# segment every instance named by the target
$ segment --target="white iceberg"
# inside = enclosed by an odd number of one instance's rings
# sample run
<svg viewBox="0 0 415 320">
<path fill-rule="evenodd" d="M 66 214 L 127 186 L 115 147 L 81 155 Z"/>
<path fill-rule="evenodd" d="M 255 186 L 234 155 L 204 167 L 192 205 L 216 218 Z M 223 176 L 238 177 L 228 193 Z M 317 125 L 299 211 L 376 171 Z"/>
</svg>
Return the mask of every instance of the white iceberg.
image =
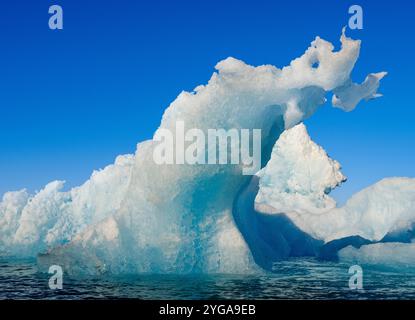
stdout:
<svg viewBox="0 0 415 320">
<path fill-rule="evenodd" d="M 71 240 L 73 236 L 82 231 L 88 226 L 101 220 L 117 211 L 128 187 L 133 160 L 133 155 L 118 156 L 115 163 L 102 170 L 94 172 L 88 181 L 81 186 L 66 192 L 62 190 L 64 186 L 64 181 L 55 181 L 50 183 L 32 197 L 24 190 L 5 194 L 0 205 L 0 251 L 3 255 L 20 256 L 34 256 L 38 253 Z"/>
<path fill-rule="evenodd" d="M 343 207 L 336 207 L 336 202 L 327 194 L 346 179 L 341 173 L 339 163 L 329 158 L 325 151 L 310 139 L 304 125 L 300 124 L 292 129 L 285 131 L 275 145 L 269 162 L 266 167 L 259 172 L 259 191 L 255 200 L 255 207 L 257 211 L 269 214 L 284 214 L 297 226 L 303 231 L 318 240 L 328 242 L 333 240 L 356 236 L 372 241 L 380 241 L 388 235 L 397 236 L 412 230 L 415 222 L 415 179 L 407 178 L 392 178 L 384 179 L 352 196 Z"/>
<path fill-rule="evenodd" d="M 13 254 L 33 256 L 40 252 L 39 263 L 42 268 L 57 263 L 68 273 L 132 273 L 141 272 L 176 273 L 203 272 L 239 273 L 256 272 L 259 265 L 268 269 L 271 260 L 267 258 L 269 253 L 276 257 L 311 254 L 319 243 L 292 227 L 286 230 L 287 221 L 278 221 L 277 225 L 286 228 L 272 240 L 265 239 L 253 250 L 251 238 L 256 240 L 258 228 L 252 233 L 244 231 L 256 217 L 253 208 L 256 192 L 255 179 L 241 174 L 245 164 L 225 165 L 159 165 L 154 162 L 153 151 L 157 144 L 154 139 L 139 144 L 135 155 L 118 158 L 115 164 L 92 176 L 86 184 L 67 192 L 61 191 L 63 182 L 54 182 L 34 196 L 26 197 L 24 192 L 7 194 L 0 206 L 0 221 L 7 218 L 8 223 L 1 223 L 0 247 Z M 341 236 L 349 231 L 337 230 L 337 221 L 330 221 L 326 227 L 302 225 L 302 221 L 307 221 L 308 208 L 316 218 L 334 208 L 335 203 L 326 193 L 344 180 L 337 162 L 328 159 L 323 150 L 308 140 L 301 126 L 288 132 L 302 145 L 297 149 L 288 144 L 284 147 L 295 155 L 283 157 L 281 167 L 272 165 L 271 152 L 280 135 L 312 115 L 326 100 L 327 92 L 335 93 L 334 104 L 349 112 L 360 100 L 378 96 L 376 90 L 384 73 L 370 75 L 363 85 L 352 85 L 350 74 L 359 55 L 360 42 L 346 37 L 343 31 L 340 51 L 335 52 L 331 43 L 317 37 L 303 55 L 281 69 L 268 65 L 254 67 L 234 58 L 229 58 L 219 62 L 208 84 L 199 86 L 192 92 L 182 92 L 165 111 L 159 128 L 176 132 L 176 123 L 183 122 L 186 129 L 197 128 L 205 132 L 209 129 L 262 129 L 262 167 L 269 163 L 261 174 L 262 188 L 259 197 L 262 208 L 284 209 L 295 224 L 315 237 L 330 240 L 332 233 Z M 292 172 L 292 168 L 301 169 L 301 161 L 296 161 L 297 152 L 303 148 L 312 150 L 309 177 L 307 171 Z M 288 191 L 281 190 L 282 184 L 264 186 L 275 172 L 288 187 Z M 267 238 L 279 231 L 264 227 Z M 306 191 L 298 196 L 290 193 L 294 191 Z M 277 243 L 279 238 L 286 243 L 283 247 Z M 329 223 L 333 223 L 333 233 L 329 232 Z M 301 245 L 306 242 L 311 244 L 304 249 Z M 279 140 L 282 146 L 285 134 Z M 301 185 L 305 180 L 310 186 Z"/>
<path fill-rule="evenodd" d="M 339 251 L 338 255 L 341 261 L 350 264 L 357 264 L 367 266 L 372 266 L 381 267 L 389 269 L 402 270 L 414 272 L 413 266 L 415 265 L 415 243 L 410 243 L 390 242 L 388 243 L 379 243 L 364 245 L 359 248 L 356 248 L 349 246 Z"/>
</svg>

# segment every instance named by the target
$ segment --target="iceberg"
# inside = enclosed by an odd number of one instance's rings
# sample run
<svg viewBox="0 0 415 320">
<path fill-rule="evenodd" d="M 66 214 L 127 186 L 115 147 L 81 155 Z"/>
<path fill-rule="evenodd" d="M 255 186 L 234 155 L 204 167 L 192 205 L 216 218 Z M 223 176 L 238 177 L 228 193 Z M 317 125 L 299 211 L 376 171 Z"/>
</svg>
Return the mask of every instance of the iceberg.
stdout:
<svg viewBox="0 0 415 320">
<path fill-rule="evenodd" d="M 259 190 L 255 200 L 255 209 L 260 212 L 268 214 L 284 214 L 303 231 L 316 239 L 322 240 L 327 243 L 333 240 L 356 236 L 372 241 L 380 241 L 388 237 L 399 237 L 400 233 L 412 232 L 415 221 L 415 179 L 407 178 L 386 178 L 352 196 L 343 207 L 336 207 L 336 202 L 327 194 L 346 179 L 340 171 L 340 163 L 329 158 L 325 151 L 311 140 L 304 125 L 301 124 L 284 132 L 276 143 L 269 162 L 266 167 L 259 172 Z"/>
<path fill-rule="evenodd" d="M 240 60 L 231 57 L 219 62 L 208 84 L 198 86 L 191 92 L 182 92 L 164 112 L 159 129 L 155 133 L 153 139 L 139 143 L 135 155 L 120 156 L 113 165 L 93 174 L 84 185 L 65 192 L 61 181 L 52 182 L 34 196 L 22 191 L 6 194 L 0 205 L 0 247 L 3 252 L 18 256 L 37 256 L 40 269 L 45 271 L 52 264 L 61 265 L 68 274 L 148 273 L 249 273 L 272 269 L 273 262 L 291 256 L 316 256 L 334 240 L 357 236 L 370 242 L 402 228 L 413 220 L 408 209 L 385 209 L 383 222 L 375 221 L 374 212 L 365 209 L 365 197 L 372 197 L 371 191 L 352 199 L 344 208 L 338 208 L 328 193 L 346 179 L 340 172 L 340 164 L 329 158 L 323 149 L 312 142 L 301 122 L 313 115 L 326 101 L 326 96 L 332 92 L 332 105 L 350 112 L 361 101 L 379 97 L 377 90 L 385 72 L 369 74 L 362 84 L 353 83 L 350 76 L 359 55 L 361 41 L 347 38 L 343 29 L 339 51 L 329 42 L 317 37 L 303 55 L 281 69 L 271 65 L 251 66 Z M 186 129 L 197 128 L 205 133 L 215 128 L 261 130 L 261 171 L 252 177 L 244 175 L 244 164 L 157 164 L 153 157 L 159 131 L 168 129 L 174 136 L 178 122 Z M 400 196 L 412 202 L 410 182 L 392 180 L 373 188 L 392 192 L 391 196 Z M 374 209 L 380 196 L 373 195 L 371 204 Z M 336 246 L 336 252 L 346 245 Z M 401 188 L 394 191 L 397 183 Z"/>
<path fill-rule="evenodd" d="M 324 149 L 311 140 L 304 124 L 299 124 L 281 134 L 272 151 L 271 158 L 266 167 L 257 173 L 260 187 L 255 200 L 255 207 L 258 211 L 271 214 L 279 212 L 289 214 L 291 219 L 296 219 L 294 213 L 304 213 L 306 217 L 320 214 L 336 207 L 336 202 L 327 194 L 347 179 L 340 171 L 340 165 L 337 161 L 330 159 Z"/>
<path fill-rule="evenodd" d="M 234 219 L 252 252 L 255 262 L 264 269 L 272 271 L 274 263 L 290 257 L 306 256 L 334 260 L 339 258 L 343 260 L 353 252 L 362 256 L 365 248 L 372 248 L 371 244 L 378 242 L 411 242 L 414 235 L 415 214 L 413 209 L 415 202 L 415 179 L 405 178 L 392 178 L 384 179 L 352 196 L 343 207 L 337 207 L 335 200 L 329 196 L 329 192 L 347 179 L 340 171 L 341 167 L 338 162 L 330 158 L 324 150 L 311 140 L 303 123 L 292 128 L 283 132 L 274 146 L 269 162 L 252 180 L 249 186 L 238 197 L 234 207 Z"/>
<path fill-rule="evenodd" d="M 364 245 L 359 248 L 349 246 L 339 251 L 339 257 L 342 262 L 367 266 L 374 266 L 386 269 L 399 270 L 405 270 L 405 272 L 413 272 L 413 267 L 415 263 L 415 243 L 389 242 L 385 243 L 379 243 Z"/>
<path fill-rule="evenodd" d="M 73 236 L 85 229 L 88 225 L 95 223 L 116 212 L 119 208 L 128 185 L 133 161 L 133 155 L 118 156 L 113 165 L 108 166 L 102 170 L 93 172 L 89 180 L 82 185 L 66 192 L 62 191 L 64 185 L 64 181 L 54 181 L 48 184 L 40 191 L 34 195 L 29 195 L 26 190 L 6 193 L 0 203 L 0 253 L 4 256 L 30 257 L 57 245 L 63 244 L 71 240 Z"/>
</svg>

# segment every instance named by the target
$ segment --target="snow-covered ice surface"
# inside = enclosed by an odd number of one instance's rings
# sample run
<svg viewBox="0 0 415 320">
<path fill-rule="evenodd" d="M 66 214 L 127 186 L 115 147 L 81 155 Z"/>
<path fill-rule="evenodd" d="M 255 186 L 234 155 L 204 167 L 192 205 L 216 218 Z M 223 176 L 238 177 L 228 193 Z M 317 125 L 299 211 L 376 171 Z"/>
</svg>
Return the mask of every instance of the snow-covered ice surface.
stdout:
<svg viewBox="0 0 415 320">
<path fill-rule="evenodd" d="M 34 196 L 22 191 L 7 193 L 0 204 L 0 249 L 3 254 L 19 256 L 38 256 L 40 268 L 46 268 L 53 263 L 63 266 L 66 272 L 74 274 L 131 273 L 250 273 L 272 268 L 274 262 L 289 256 L 316 256 L 334 240 L 359 236 L 370 243 L 394 234 L 399 240 L 412 223 L 411 205 L 414 200 L 413 180 L 404 178 L 384 180 L 352 197 L 344 207 L 338 209 L 327 193 L 345 180 L 337 162 L 329 158 L 323 149 L 312 142 L 301 122 L 312 115 L 325 101 L 328 93 L 333 93 L 332 104 L 346 111 L 352 111 L 360 101 L 379 97 L 377 90 L 385 72 L 370 74 L 361 85 L 351 82 L 350 75 L 359 55 L 360 41 L 347 38 L 343 31 L 340 51 L 334 51 L 331 43 L 317 37 L 303 55 L 281 69 L 268 65 L 254 67 L 234 58 L 227 58 L 216 65 L 217 70 L 206 85 L 200 85 L 192 92 L 182 92 L 165 111 L 158 131 L 168 129 L 174 134 L 177 122 L 182 121 L 186 129 L 197 128 L 206 132 L 210 128 L 235 129 L 261 129 L 262 171 L 253 177 L 243 175 L 244 165 L 159 165 L 154 162 L 153 152 L 157 145 L 155 139 L 139 143 L 135 155 L 120 156 L 114 164 L 94 174 L 83 186 L 65 192 L 61 181 L 52 182 Z M 353 242 L 346 241 L 341 247 Z"/>
</svg>

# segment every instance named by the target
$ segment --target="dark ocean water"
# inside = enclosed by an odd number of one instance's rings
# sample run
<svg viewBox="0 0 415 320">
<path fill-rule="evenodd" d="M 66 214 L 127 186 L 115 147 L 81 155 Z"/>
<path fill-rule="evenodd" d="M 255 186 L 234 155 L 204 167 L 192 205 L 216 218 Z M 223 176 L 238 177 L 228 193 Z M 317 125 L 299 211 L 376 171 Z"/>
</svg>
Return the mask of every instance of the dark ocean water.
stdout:
<svg viewBox="0 0 415 320">
<path fill-rule="evenodd" d="M 134 275 L 118 277 L 104 277 L 84 279 L 71 279 L 64 275 L 63 282 L 63 289 L 53 290 L 49 289 L 48 282 L 50 275 L 38 273 L 35 261 L 14 261 L 0 260 L 0 299 L 103 299 L 112 298 L 169 299 L 415 299 L 415 272 L 407 271 L 389 271 L 363 267 L 363 290 L 349 290 L 349 265 L 330 262 L 323 262 L 311 259 L 296 259 L 275 265 L 276 273 L 255 275 L 190 275 L 185 276 L 173 275 Z"/>
</svg>

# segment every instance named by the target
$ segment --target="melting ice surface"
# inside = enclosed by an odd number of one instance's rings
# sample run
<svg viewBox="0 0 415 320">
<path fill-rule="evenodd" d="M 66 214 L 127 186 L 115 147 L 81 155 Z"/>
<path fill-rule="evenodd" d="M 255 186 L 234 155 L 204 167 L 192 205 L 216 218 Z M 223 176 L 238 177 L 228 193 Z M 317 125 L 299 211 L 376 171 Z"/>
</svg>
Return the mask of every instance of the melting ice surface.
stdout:
<svg viewBox="0 0 415 320">
<path fill-rule="evenodd" d="M 165 111 L 159 128 L 175 132 L 176 121 L 183 121 L 186 129 L 197 128 L 207 132 L 208 128 L 239 129 L 262 129 L 262 170 L 254 177 L 242 175 L 243 165 L 158 165 L 153 161 L 154 139 L 138 144 L 135 155 L 119 156 L 114 164 L 94 173 L 84 185 L 66 192 L 62 191 L 63 181 L 52 182 L 35 195 L 29 195 L 25 190 L 6 193 L 0 205 L 0 251 L 4 255 L 24 257 L 37 256 L 41 269 L 53 264 L 63 265 L 65 271 L 72 274 L 133 273 L 252 273 L 262 269 L 271 270 L 274 262 L 292 256 L 317 256 L 333 259 L 341 249 L 340 258 L 364 256 L 363 249 L 342 249 L 349 245 L 359 246 L 386 239 L 410 243 L 412 226 L 415 216 L 410 205 L 414 203 L 414 180 L 404 178 L 384 180 L 354 196 L 344 207 L 338 208 L 328 193 L 345 179 L 337 162 L 329 158 L 321 147 L 312 142 L 301 122 L 312 115 L 326 100 L 328 93 L 333 92 L 332 104 L 346 111 L 352 111 L 360 101 L 378 97 L 377 90 L 385 72 L 370 74 L 362 84 L 354 84 L 349 78 L 360 51 L 360 41 L 347 38 L 343 31 L 340 51 L 335 52 L 332 44 L 317 37 L 303 55 L 281 69 L 268 65 L 254 67 L 232 57 L 219 62 L 208 84 L 199 86 L 192 92 L 182 92 Z"/>
</svg>

